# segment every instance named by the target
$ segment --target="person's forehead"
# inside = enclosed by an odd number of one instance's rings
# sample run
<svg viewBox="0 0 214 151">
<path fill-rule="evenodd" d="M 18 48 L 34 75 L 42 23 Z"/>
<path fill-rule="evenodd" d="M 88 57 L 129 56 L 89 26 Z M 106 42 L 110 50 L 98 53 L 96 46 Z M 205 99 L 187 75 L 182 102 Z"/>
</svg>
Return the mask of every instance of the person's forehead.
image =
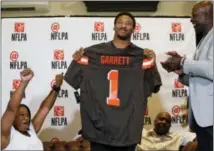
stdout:
<svg viewBox="0 0 214 151">
<path fill-rule="evenodd" d="M 132 21 L 132 18 L 131 17 L 126 15 L 123 15 L 119 17 L 118 20 L 123 20 Z"/>
<path fill-rule="evenodd" d="M 22 106 L 19 108 L 19 112 L 28 112 L 27 108 Z"/>
<path fill-rule="evenodd" d="M 202 7 L 198 6 L 195 6 L 192 10 L 193 15 L 194 14 L 202 12 Z"/>
<path fill-rule="evenodd" d="M 158 116 L 158 118 L 165 118 L 170 119 L 170 115 L 166 113 L 160 113 Z"/>
</svg>

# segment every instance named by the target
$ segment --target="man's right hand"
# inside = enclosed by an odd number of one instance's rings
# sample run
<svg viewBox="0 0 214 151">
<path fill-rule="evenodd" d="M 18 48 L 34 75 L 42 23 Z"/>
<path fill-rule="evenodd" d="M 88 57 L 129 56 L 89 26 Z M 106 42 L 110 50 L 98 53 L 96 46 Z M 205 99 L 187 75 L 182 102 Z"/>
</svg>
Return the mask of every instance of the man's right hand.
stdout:
<svg viewBox="0 0 214 151">
<path fill-rule="evenodd" d="M 180 55 L 175 51 L 170 51 L 165 54 L 178 57 L 183 57 Z M 172 71 L 175 73 L 179 75 L 183 74 L 183 69 L 178 70 Z"/>
<path fill-rule="evenodd" d="M 32 79 L 34 75 L 33 71 L 29 68 L 24 69 L 22 72 L 20 72 L 21 81 L 24 82 L 28 82 Z"/>
<path fill-rule="evenodd" d="M 79 61 L 82 57 L 84 53 L 84 49 L 81 47 L 80 49 L 75 51 L 73 55 L 73 59 Z"/>
<path fill-rule="evenodd" d="M 150 58 L 154 58 L 154 61 L 156 59 L 156 55 L 154 51 L 152 49 L 144 48 L 144 54 L 145 56 Z"/>
</svg>

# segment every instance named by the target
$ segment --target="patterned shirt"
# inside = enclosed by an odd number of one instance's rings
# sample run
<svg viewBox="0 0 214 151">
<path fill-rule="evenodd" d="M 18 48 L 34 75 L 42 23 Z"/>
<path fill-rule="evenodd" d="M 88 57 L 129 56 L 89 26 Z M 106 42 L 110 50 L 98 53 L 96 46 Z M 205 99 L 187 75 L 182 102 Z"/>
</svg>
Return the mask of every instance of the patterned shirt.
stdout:
<svg viewBox="0 0 214 151">
<path fill-rule="evenodd" d="M 179 150 L 180 145 L 181 146 L 185 146 L 190 142 L 194 140 L 196 136 L 196 134 L 191 132 L 186 131 L 176 132 L 169 132 L 168 134 L 164 135 L 157 135 L 154 131 L 153 129 L 149 130 L 143 129 L 141 144 L 138 144 L 136 148 L 136 151 L 140 151 L 157 150 Z"/>
</svg>

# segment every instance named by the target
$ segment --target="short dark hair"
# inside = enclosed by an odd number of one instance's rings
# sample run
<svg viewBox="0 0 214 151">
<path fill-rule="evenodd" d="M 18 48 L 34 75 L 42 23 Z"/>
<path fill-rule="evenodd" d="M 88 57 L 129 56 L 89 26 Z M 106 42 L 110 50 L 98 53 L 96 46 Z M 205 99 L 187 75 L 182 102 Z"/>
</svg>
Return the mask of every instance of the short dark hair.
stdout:
<svg viewBox="0 0 214 151">
<path fill-rule="evenodd" d="M 119 17 L 125 15 L 123 16 L 128 16 L 132 19 L 133 23 L 133 26 L 135 29 L 136 23 L 135 17 L 130 13 L 128 12 L 121 12 L 118 14 L 117 15 L 115 18 L 114 23 L 115 25 Z"/>
</svg>

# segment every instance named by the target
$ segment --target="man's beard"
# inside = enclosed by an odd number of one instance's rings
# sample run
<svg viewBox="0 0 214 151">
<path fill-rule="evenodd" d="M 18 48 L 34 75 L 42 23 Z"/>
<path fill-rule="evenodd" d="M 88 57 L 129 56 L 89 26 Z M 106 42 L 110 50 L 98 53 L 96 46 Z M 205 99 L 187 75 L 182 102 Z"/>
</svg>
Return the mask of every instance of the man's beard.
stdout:
<svg viewBox="0 0 214 151">
<path fill-rule="evenodd" d="M 159 124 L 157 127 L 156 125 L 156 133 L 159 135 L 165 135 L 169 132 L 169 128 L 165 127 L 161 127 Z"/>
<path fill-rule="evenodd" d="M 130 35 L 124 36 L 117 35 L 119 36 L 117 37 L 121 40 L 130 40 L 131 36 Z"/>
<path fill-rule="evenodd" d="M 203 37 L 205 36 L 205 31 L 206 25 L 204 24 L 197 24 L 195 28 L 196 40 L 196 45 L 197 47 Z"/>
<path fill-rule="evenodd" d="M 196 31 L 196 45 L 197 47 L 203 37 L 203 33 L 202 32 L 198 32 L 198 34 Z"/>
</svg>

